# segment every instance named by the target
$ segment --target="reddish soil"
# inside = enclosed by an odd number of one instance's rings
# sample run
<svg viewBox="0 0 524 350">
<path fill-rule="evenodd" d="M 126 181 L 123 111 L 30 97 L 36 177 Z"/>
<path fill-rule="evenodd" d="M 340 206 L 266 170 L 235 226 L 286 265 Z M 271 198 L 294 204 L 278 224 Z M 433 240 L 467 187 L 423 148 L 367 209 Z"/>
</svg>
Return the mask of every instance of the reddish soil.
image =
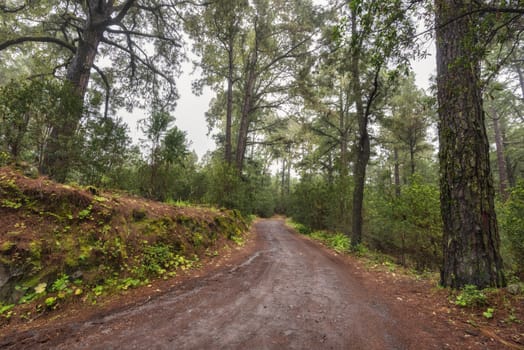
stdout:
<svg viewBox="0 0 524 350">
<path fill-rule="evenodd" d="M 208 261 L 207 268 L 193 272 L 199 275 L 159 282 L 151 287 L 138 289 L 97 309 L 80 307 L 58 319 L 38 320 L 19 329 L 7 328 L 2 331 L 0 348 L 13 349 L 328 349 L 522 349 L 524 330 L 521 325 L 506 329 L 508 333 L 497 333 L 496 325 L 484 324 L 474 327 L 465 322 L 469 317 L 450 305 L 442 295 L 443 291 L 430 288 L 427 282 L 399 276 L 389 271 L 373 271 L 353 257 L 338 255 L 307 239 L 292 233 L 279 218 L 258 221 L 254 226 L 255 238 L 244 250 L 232 253 L 230 257 Z"/>
</svg>

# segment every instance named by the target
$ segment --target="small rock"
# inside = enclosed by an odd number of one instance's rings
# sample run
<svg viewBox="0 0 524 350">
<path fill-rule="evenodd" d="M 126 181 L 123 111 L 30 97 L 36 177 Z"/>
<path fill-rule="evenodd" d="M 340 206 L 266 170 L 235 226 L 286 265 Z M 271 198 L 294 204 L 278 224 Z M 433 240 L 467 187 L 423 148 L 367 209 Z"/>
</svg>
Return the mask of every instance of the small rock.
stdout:
<svg viewBox="0 0 524 350">
<path fill-rule="evenodd" d="M 522 288 L 520 284 L 511 284 L 506 287 L 507 291 L 511 294 L 516 295 L 520 294 L 522 292 Z"/>
<path fill-rule="evenodd" d="M 478 336 L 479 334 L 480 333 L 476 330 L 472 330 L 468 329 L 469 330 L 465 330 L 465 332 L 467 335 L 474 336 Z"/>
<path fill-rule="evenodd" d="M 83 276 L 83 272 L 79 270 L 77 270 L 77 271 L 73 273 L 71 277 L 75 280 L 77 279 L 81 279 Z"/>
</svg>

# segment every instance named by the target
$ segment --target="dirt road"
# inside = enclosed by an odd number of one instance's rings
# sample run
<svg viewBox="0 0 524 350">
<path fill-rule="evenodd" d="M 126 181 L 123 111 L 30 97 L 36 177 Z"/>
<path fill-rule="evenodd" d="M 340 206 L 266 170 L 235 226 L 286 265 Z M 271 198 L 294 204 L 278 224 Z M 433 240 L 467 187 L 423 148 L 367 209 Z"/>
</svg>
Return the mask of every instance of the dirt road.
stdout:
<svg viewBox="0 0 524 350">
<path fill-rule="evenodd" d="M 358 277 L 354 275 L 345 260 L 330 253 L 316 244 L 288 231 L 281 219 L 262 220 L 255 224 L 258 242 L 256 251 L 241 263 L 201 277 L 137 307 L 120 310 L 104 316 L 62 325 L 58 328 L 44 328 L 11 335 L 9 340 L 4 340 L 2 348 L 31 349 L 39 348 L 48 349 L 441 349 L 446 348 L 439 337 L 418 323 L 416 318 L 406 316 L 401 307 L 390 302 L 381 301 L 379 291 L 364 287 Z"/>
</svg>

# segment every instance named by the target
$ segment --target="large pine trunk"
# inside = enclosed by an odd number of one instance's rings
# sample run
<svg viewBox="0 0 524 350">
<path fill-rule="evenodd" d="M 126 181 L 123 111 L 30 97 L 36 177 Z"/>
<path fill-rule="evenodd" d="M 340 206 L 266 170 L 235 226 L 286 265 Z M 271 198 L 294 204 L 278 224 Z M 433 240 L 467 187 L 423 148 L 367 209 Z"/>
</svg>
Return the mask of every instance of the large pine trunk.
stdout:
<svg viewBox="0 0 524 350">
<path fill-rule="evenodd" d="M 480 85 L 480 67 L 475 36 L 476 20 L 475 15 L 457 16 L 470 10 L 471 2 L 456 0 L 435 0 L 437 27 L 436 28 L 439 118 L 441 212 L 443 220 L 443 243 L 444 259 L 440 282 L 445 286 L 457 288 L 470 284 L 480 287 L 503 286 L 505 282 L 502 261 L 499 251 L 499 236 L 494 206 L 494 191 L 490 169 L 488 140 L 486 132 Z"/>
</svg>

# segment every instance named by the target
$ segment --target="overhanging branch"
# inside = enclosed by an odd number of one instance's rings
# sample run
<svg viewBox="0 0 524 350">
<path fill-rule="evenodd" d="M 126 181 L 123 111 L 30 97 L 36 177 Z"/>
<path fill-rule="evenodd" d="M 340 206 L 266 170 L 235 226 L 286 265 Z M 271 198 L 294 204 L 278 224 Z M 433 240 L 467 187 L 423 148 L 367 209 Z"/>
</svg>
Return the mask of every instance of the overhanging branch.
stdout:
<svg viewBox="0 0 524 350">
<path fill-rule="evenodd" d="M 72 45 L 60 39 L 52 37 L 45 37 L 29 36 L 24 37 L 20 37 L 15 39 L 8 40 L 0 43 L 0 51 L 1 51 L 7 48 L 28 42 L 36 42 L 53 43 L 68 49 L 69 50 L 74 53 L 76 52 L 76 48 Z"/>
</svg>

